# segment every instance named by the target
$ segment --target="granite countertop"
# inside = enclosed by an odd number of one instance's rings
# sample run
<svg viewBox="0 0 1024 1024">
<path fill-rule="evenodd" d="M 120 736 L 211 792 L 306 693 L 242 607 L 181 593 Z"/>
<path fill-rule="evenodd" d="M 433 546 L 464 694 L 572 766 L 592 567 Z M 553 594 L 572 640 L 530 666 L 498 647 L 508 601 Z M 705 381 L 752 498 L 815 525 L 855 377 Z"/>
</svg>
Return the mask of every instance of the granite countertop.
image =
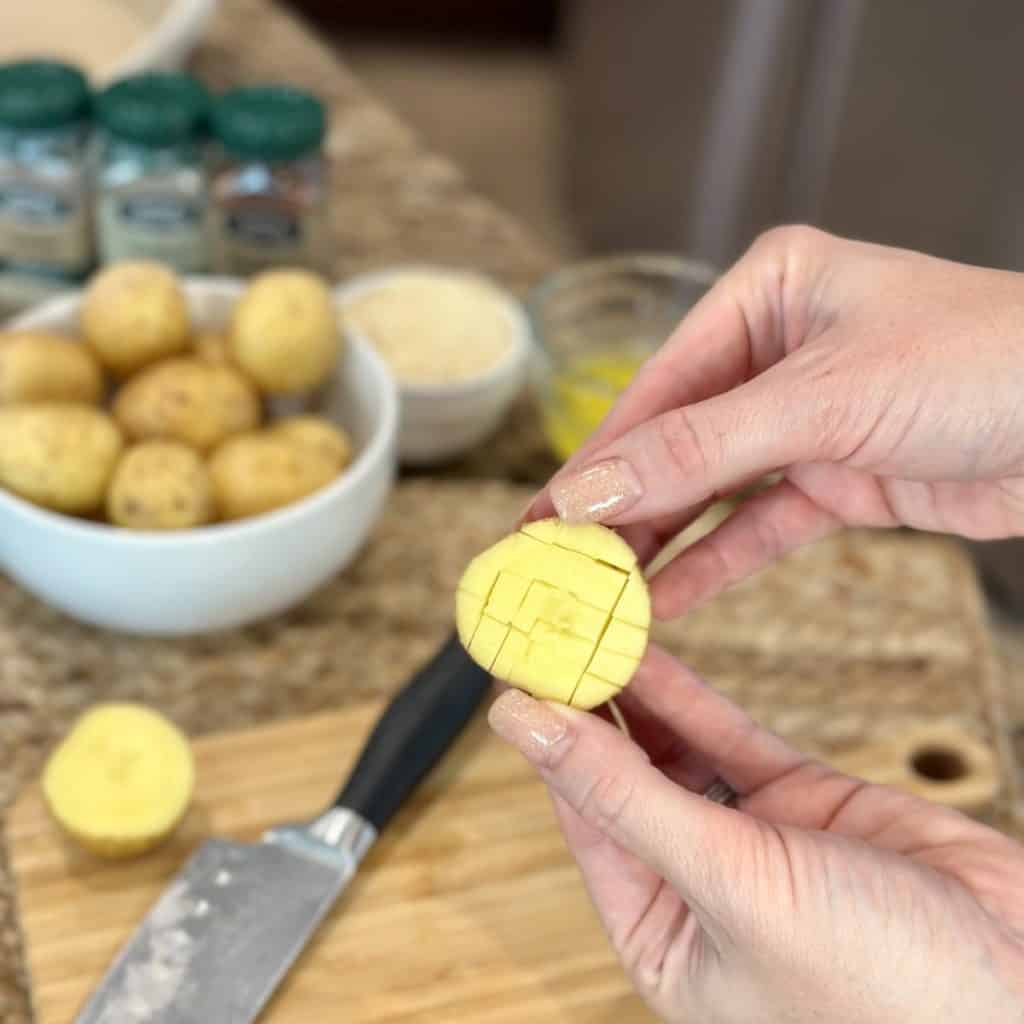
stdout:
<svg viewBox="0 0 1024 1024">
<path fill-rule="evenodd" d="M 274 622 L 212 638 L 172 641 L 113 637 L 70 622 L 0 578 L 0 815 L 40 769 L 46 753 L 81 710 L 99 698 L 150 700 L 194 735 L 328 708 L 384 693 L 430 652 L 449 627 L 448 605 L 436 596 L 450 590 L 466 556 L 506 530 L 529 485 L 542 481 L 554 467 L 525 399 L 487 449 L 437 474 L 404 481 L 368 550 L 345 575 L 307 604 Z M 934 539 L 867 540 L 853 534 L 808 552 L 759 583 L 663 632 L 662 641 L 697 664 L 771 726 L 824 756 L 856 747 L 885 712 L 893 729 L 903 722 L 948 721 L 1000 747 L 1003 709 L 998 675 L 975 581 L 962 554 Z M 554 266 L 555 258 L 496 206 L 472 193 L 458 167 L 426 151 L 409 128 L 375 101 L 323 43 L 269 0 L 224 0 L 195 63 L 198 71 L 215 86 L 281 77 L 323 94 L 331 106 L 330 152 L 335 164 L 333 223 L 339 277 L 398 262 L 435 261 L 483 269 L 520 294 Z M 31 1020 L 7 856 L 0 846 L 0 1022 L 26 1024 Z"/>
<path fill-rule="evenodd" d="M 194 69 L 214 88 L 276 78 L 309 88 L 329 103 L 331 124 L 327 145 L 333 164 L 332 224 L 338 278 L 404 261 L 435 261 L 487 271 L 520 295 L 554 266 L 554 256 L 491 202 L 473 193 L 458 167 L 425 149 L 412 130 L 372 98 L 329 48 L 297 19 L 269 0 L 223 0 L 194 61 Z M 130 688 L 136 698 L 152 700 L 193 732 L 282 716 L 328 705 L 315 681 L 328 654 L 315 652 L 302 638 L 303 628 L 289 640 L 271 630 L 257 629 L 225 641 L 180 645 L 114 640 L 68 622 L 21 592 L 14 584 L 0 575 L 0 816 L 26 782 L 37 776 L 46 751 L 84 705 L 115 692 L 117 678 L 137 680 Z M 552 465 L 525 400 L 487 453 L 445 468 L 447 477 L 501 476 L 522 482 L 544 480 Z M 7 854 L 0 846 L 0 1022 L 26 1024 L 31 1018 Z M 366 697 L 373 687 L 336 694 L 336 702 Z M 265 673 L 281 678 L 286 663 L 291 684 L 267 685 Z M 246 688 L 244 678 L 258 662 L 260 684 Z M 207 696 L 212 690 L 222 710 L 210 716 Z M 391 603 L 401 607 L 403 587 L 397 587 Z M 205 667 L 196 673 L 197 657 Z"/>
</svg>

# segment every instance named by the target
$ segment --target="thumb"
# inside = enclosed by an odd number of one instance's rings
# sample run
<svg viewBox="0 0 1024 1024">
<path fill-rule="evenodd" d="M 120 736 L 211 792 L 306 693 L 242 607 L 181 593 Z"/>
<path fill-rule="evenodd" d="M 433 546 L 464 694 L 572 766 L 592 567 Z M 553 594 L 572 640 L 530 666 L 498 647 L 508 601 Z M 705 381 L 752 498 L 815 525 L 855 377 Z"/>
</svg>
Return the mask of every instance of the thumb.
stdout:
<svg viewBox="0 0 1024 1024">
<path fill-rule="evenodd" d="M 711 935 L 729 929 L 754 901 L 743 896 L 743 861 L 761 840 L 758 824 L 742 813 L 716 804 L 677 786 L 651 764 L 646 754 L 616 729 L 597 716 L 563 706 L 537 701 L 518 690 L 506 691 L 492 706 L 489 718 L 493 730 L 520 750 L 537 768 L 546 782 L 589 826 L 644 862 L 678 892 Z M 597 902 L 613 902 L 616 893 L 599 891 L 627 879 L 585 878 Z M 578 858 L 585 876 L 589 873 L 586 858 Z"/>
<path fill-rule="evenodd" d="M 700 402 L 668 411 L 640 424 L 591 454 L 585 464 L 553 478 L 549 495 L 559 516 L 566 521 L 592 521 L 618 525 L 646 521 L 685 510 L 718 495 L 728 493 L 766 474 L 798 462 L 824 461 L 836 404 L 831 402 L 807 364 L 818 360 L 823 349 L 803 348 L 743 385 Z"/>
</svg>

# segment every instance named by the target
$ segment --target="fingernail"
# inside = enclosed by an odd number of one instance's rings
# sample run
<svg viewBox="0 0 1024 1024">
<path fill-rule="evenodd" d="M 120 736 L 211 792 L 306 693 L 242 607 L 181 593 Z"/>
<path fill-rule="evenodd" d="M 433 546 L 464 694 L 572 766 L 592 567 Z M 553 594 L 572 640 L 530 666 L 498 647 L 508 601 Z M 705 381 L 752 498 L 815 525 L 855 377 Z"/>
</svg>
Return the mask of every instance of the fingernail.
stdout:
<svg viewBox="0 0 1024 1024">
<path fill-rule="evenodd" d="M 534 699 L 519 690 L 509 690 L 503 694 L 492 704 L 488 717 L 492 729 L 502 738 L 514 746 L 529 760 L 537 764 L 551 764 L 555 751 L 572 740 L 568 722 L 550 706 Z"/>
<path fill-rule="evenodd" d="M 601 522 L 628 509 L 642 497 L 644 492 L 642 484 L 634 469 L 624 459 L 610 459 L 595 464 L 577 473 L 552 482 L 550 490 L 553 503 L 560 518 L 568 522 Z"/>
</svg>

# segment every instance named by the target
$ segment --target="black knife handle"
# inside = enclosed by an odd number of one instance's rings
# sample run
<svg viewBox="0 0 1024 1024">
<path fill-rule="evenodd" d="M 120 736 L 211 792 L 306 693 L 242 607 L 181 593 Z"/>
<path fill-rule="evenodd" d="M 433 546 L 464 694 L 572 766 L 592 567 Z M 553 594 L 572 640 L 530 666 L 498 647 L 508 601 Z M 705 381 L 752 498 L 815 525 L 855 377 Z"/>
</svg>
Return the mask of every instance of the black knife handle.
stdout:
<svg viewBox="0 0 1024 1024">
<path fill-rule="evenodd" d="M 394 698 L 382 714 L 362 751 L 352 772 L 333 805 L 350 809 L 381 831 L 414 788 L 440 759 L 461 732 L 481 703 L 490 686 L 491 674 L 473 662 L 454 633 L 446 643 Z"/>
</svg>

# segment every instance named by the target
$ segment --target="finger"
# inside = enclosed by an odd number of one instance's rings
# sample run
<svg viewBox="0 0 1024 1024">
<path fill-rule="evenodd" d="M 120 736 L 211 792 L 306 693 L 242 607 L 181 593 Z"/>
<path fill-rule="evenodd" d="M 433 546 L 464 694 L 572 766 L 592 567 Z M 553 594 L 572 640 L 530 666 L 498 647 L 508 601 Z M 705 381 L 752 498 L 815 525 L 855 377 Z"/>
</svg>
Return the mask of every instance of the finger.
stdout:
<svg viewBox="0 0 1024 1024">
<path fill-rule="evenodd" d="M 705 800 L 673 784 L 652 765 L 641 749 L 600 718 L 575 709 L 538 702 L 519 691 L 507 691 L 491 706 L 490 723 L 498 734 L 516 746 L 537 768 L 548 785 L 591 827 L 641 860 L 672 884 L 708 928 L 735 916 L 734 883 L 740 852 L 748 853 L 761 838 L 759 827 L 745 815 Z"/>
<path fill-rule="evenodd" d="M 568 521 L 592 521 L 619 526 L 667 515 L 735 490 L 749 480 L 797 463 L 827 461 L 838 456 L 856 412 L 833 380 L 834 347 L 825 344 L 805 349 L 739 387 L 693 405 L 675 408 L 639 425 L 591 455 L 591 462 L 569 474 L 557 476 L 550 485 L 550 497 L 559 516 Z"/>
<path fill-rule="evenodd" d="M 819 506 L 791 482 L 783 481 L 747 500 L 713 531 L 684 550 L 656 573 L 651 580 L 652 608 L 655 616 L 662 619 L 673 618 L 714 597 L 725 589 L 793 550 L 834 532 L 841 524 L 837 517 Z"/>
<path fill-rule="evenodd" d="M 614 946 L 622 950 L 642 918 L 647 916 L 662 885 L 662 878 L 642 861 L 585 821 L 556 792 L 551 792 L 552 805 L 567 846 L 578 866 L 586 889 Z"/>
<path fill-rule="evenodd" d="M 635 738 L 644 747 L 654 764 L 689 788 L 703 789 L 717 775 L 724 779 L 742 796 L 749 795 L 803 763 L 806 758 L 772 733 L 758 725 L 744 711 L 709 686 L 704 680 L 663 649 L 652 643 L 628 687 L 616 699 L 628 719 Z"/>
</svg>

